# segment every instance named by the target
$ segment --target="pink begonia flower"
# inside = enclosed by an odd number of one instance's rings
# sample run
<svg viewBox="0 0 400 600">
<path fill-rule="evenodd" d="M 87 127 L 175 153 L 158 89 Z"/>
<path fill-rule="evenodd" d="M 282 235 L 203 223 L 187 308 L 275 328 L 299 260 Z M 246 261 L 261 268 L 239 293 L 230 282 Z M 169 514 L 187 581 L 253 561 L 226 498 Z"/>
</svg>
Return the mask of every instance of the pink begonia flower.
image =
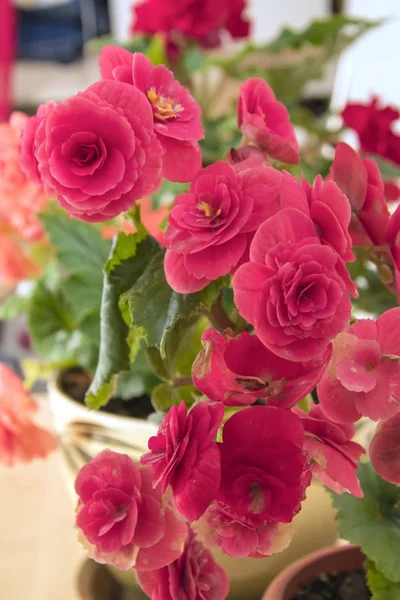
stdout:
<svg viewBox="0 0 400 600">
<path fill-rule="evenodd" d="M 390 218 L 385 234 L 385 238 L 388 243 L 393 264 L 395 275 L 398 299 L 400 302 L 400 205 Z"/>
<path fill-rule="evenodd" d="M 259 519 L 255 516 L 247 517 L 231 514 L 223 509 L 219 503 L 213 503 L 195 527 L 199 536 L 207 546 L 218 546 L 223 553 L 233 557 L 244 557 L 259 558 L 271 556 L 285 550 L 291 542 L 293 527 L 291 523 L 271 522 Z"/>
<path fill-rule="evenodd" d="M 355 131 L 358 135 L 362 152 L 378 155 L 397 164 L 400 164 L 400 136 L 392 131 L 392 123 L 398 120 L 400 116 L 400 110 L 391 106 L 380 106 L 379 99 L 374 96 L 368 104 L 362 104 L 356 103 L 347 105 L 341 114 L 345 125 Z"/>
<path fill-rule="evenodd" d="M 43 228 L 37 217 L 38 213 L 43 209 L 48 202 L 48 198 L 42 186 L 29 180 L 23 172 L 20 165 L 19 148 L 21 133 L 29 119 L 24 113 L 13 112 L 8 123 L 0 123 L 0 229 L 5 228 L 9 230 L 15 235 L 25 240 L 32 241 L 40 240 L 44 234 Z"/>
<path fill-rule="evenodd" d="M 240 86 L 240 94 L 237 108 L 238 126 L 242 133 L 253 143 L 261 148 L 274 159 L 288 163 L 298 163 L 300 159 L 299 154 L 299 148 L 286 106 L 277 100 L 273 91 L 266 81 L 258 78 L 250 78 Z"/>
<path fill-rule="evenodd" d="M 229 333 L 222 334 L 211 328 L 205 331 L 202 337 L 203 348 L 194 361 L 192 371 L 194 385 L 211 400 L 221 402 L 229 406 L 251 405 L 259 398 L 263 398 L 267 406 L 278 406 L 282 408 L 289 408 L 310 393 L 322 375 L 331 356 L 331 347 L 328 347 L 324 355 L 319 359 L 310 363 L 290 362 L 275 355 L 255 336 L 245 332 L 233 338 Z"/>
<path fill-rule="evenodd" d="M 315 180 L 312 187 L 304 178 L 302 183 L 306 193 L 309 205 L 309 215 L 316 227 L 319 236 L 322 242 L 331 246 L 345 262 L 351 262 L 355 260 L 355 256 L 352 251 L 352 241 L 348 231 L 351 218 L 351 207 L 348 199 L 341 191 L 334 181 L 324 181 L 319 174 Z"/>
<path fill-rule="evenodd" d="M 36 458 L 44 458 L 58 447 L 58 440 L 52 433 L 35 424 L 34 418 L 39 406 L 25 389 L 22 380 L 10 369 L 0 362 L 0 462 L 9 467 L 18 462 L 29 462 Z"/>
<path fill-rule="evenodd" d="M 323 411 L 328 418 L 338 423 L 352 423 L 365 416 L 375 421 L 389 417 L 400 411 L 400 308 L 395 308 L 385 312 L 375 321 L 368 319 L 360 320 L 334 339 L 332 358 L 324 375 L 317 387 L 318 396 Z"/>
<path fill-rule="evenodd" d="M 384 196 L 388 202 L 393 202 L 399 199 L 400 197 L 400 190 L 399 186 L 396 181 L 388 180 L 383 181 L 384 187 Z"/>
<path fill-rule="evenodd" d="M 24 280 L 34 278 L 40 276 L 40 269 L 29 257 L 25 255 L 23 250 L 16 242 L 0 231 L 0 285 L 12 286 Z"/>
<path fill-rule="evenodd" d="M 304 439 L 304 430 L 300 419 L 289 410 L 274 407 L 254 406 L 240 411 L 229 418 L 223 429 L 223 442 L 220 446 L 221 458 L 221 483 L 216 499 L 227 513 L 235 516 L 256 517 L 260 520 L 291 522 L 295 514 L 300 510 L 302 501 L 305 497 L 305 492 L 311 481 L 311 473 L 307 456 L 303 449 Z"/>
<path fill-rule="evenodd" d="M 201 124 L 201 111 L 199 106 L 187 89 L 174 79 L 173 73 L 164 65 L 153 66 L 150 60 L 141 53 L 133 53 L 115 46 L 106 46 L 101 52 L 99 61 L 102 78 L 107 80 L 112 79 L 133 85 L 145 95 L 152 109 L 154 121 L 154 130 L 164 150 L 163 161 L 163 176 L 171 181 L 184 182 L 189 182 L 201 167 L 202 161 L 202 156 L 198 141 L 204 138 L 204 130 Z"/>
<path fill-rule="evenodd" d="M 355 433 L 355 427 L 350 424 L 335 424 L 324 415 L 320 406 L 313 406 L 308 413 L 296 408 L 292 409 L 295 414 L 301 418 L 305 433 L 305 440 L 304 447 L 312 462 L 312 472 L 329 488 L 339 494 L 348 491 L 356 497 L 362 497 L 363 495 L 356 473 L 358 462 L 365 451 L 361 445 L 351 440 Z"/>
<path fill-rule="evenodd" d="M 263 221 L 279 209 L 277 193 L 270 185 L 269 169 L 259 168 L 251 168 L 237 171 L 234 167 L 222 161 L 218 162 L 201 170 L 192 182 L 188 193 L 177 196 L 171 210 L 164 240 L 168 249 L 165 258 L 165 272 L 168 283 L 177 293 L 189 293 L 201 290 L 212 281 L 233 271 L 241 261 L 256 230 Z"/>
<path fill-rule="evenodd" d="M 161 181 L 162 159 L 162 149 L 153 131 L 153 120 L 151 107 L 141 92 L 127 84 L 108 80 L 95 83 L 86 90 L 50 108 L 38 123 L 34 143 L 34 151 L 42 181 L 57 197 L 60 203 L 72 216 L 88 222 L 99 222 L 109 220 L 130 209 L 135 202 L 143 196 L 156 190 Z"/>
<path fill-rule="evenodd" d="M 312 186 L 303 178 L 302 184 L 293 176 L 287 172 L 269 167 L 264 169 L 264 177 L 268 178 L 268 182 L 278 195 L 277 202 L 277 211 L 288 208 L 296 209 L 309 216 L 315 226 L 316 234 L 323 245 L 328 245 L 338 253 L 337 270 L 345 283 L 348 290 L 355 298 L 358 294 L 356 286 L 351 280 L 345 264 L 354 260 L 354 255 L 351 250 L 352 242 L 348 232 L 351 216 L 351 210 L 348 198 L 343 194 L 334 181 L 324 181 L 318 175 Z"/>
<path fill-rule="evenodd" d="M 330 341 L 350 322 L 351 302 L 344 283 L 337 253 L 327 245 L 322 245 L 314 224 L 308 216 L 296 209 L 284 209 L 263 223 L 257 231 L 250 248 L 250 262 L 240 266 L 233 279 L 234 299 L 241 315 L 254 326 L 256 334 L 263 344 L 275 354 L 288 360 L 304 362 L 324 356 Z"/>
<path fill-rule="evenodd" d="M 188 526 L 188 534 L 183 554 L 171 564 L 159 570 L 136 571 L 138 580 L 145 593 L 149 595 L 152 600 L 225 600 L 229 590 L 229 583 L 227 575 L 224 569 L 216 563 L 212 555 L 197 537 L 193 531 Z"/>
<path fill-rule="evenodd" d="M 141 570 L 159 569 L 176 560 L 182 553 L 186 536 L 186 525 L 169 498 L 162 495 L 160 487 L 152 488 L 152 468 L 139 466 L 127 455 L 105 450 L 82 467 L 75 481 L 75 490 L 79 497 L 75 524 L 80 531 L 80 539 L 89 552 L 89 556 L 98 562 L 112 565 L 119 569 L 126 570 L 134 567 Z"/>
<path fill-rule="evenodd" d="M 151 198 L 147 196 L 140 201 L 140 218 L 142 223 L 150 235 L 162 243 L 164 235 L 160 225 L 166 220 L 169 211 L 167 206 L 161 206 L 153 211 L 152 206 Z M 104 239 L 111 239 L 120 231 L 126 234 L 135 233 L 136 229 L 129 221 L 123 219 L 120 225 L 106 225 L 101 228 L 101 234 Z"/>
<path fill-rule="evenodd" d="M 35 141 L 38 128 L 42 119 L 46 117 L 55 106 L 55 102 L 49 102 L 38 107 L 36 114 L 28 119 L 21 133 L 19 154 L 20 152 L 20 163 L 22 171 L 26 174 L 26 176 L 34 182 L 41 185 L 42 181 L 41 175 L 39 171 L 38 161 L 36 155 L 36 145 Z"/>
<path fill-rule="evenodd" d="M 397 413 L 388 419 L 380 422 L 377 428 L 369 448 L 369 454 L 372 465 L 380 477 L 389 482 L 395 484 L 400 484 L 400 413 Z"/>
<path fill-rule="evenodd" d="M 355 245 L 381 245 L 385 243 L 385 231 L 389 220 L 390 214 L 385 200 L 384 185 L 381 178 L 379 167 L 373 160 L 366 158 L 361 158 L 359 154 L 346 143 L 341 142 L 336 146 L 335 154 L 328 178 L 334 180 L 341 190 L 349 198 L 352 214 L 349 231 Z"/>
<path fill-rule="evenodd" d="M 189 412 L 182 401 L 179 406 L 173 406 L 170 410 L 160 426 L 158 435 L 150 438 L 148 445 L 150 452 L 141 457 L 142 464 L 152 464 L 154 475 L 154 485 L 160 484 L 163 492 L 170 486 L 172 490 L 177 508 L 189 521 L 196 520 L 202 515 L 216 495 L 220 480 L 220 459 L 218 446 L 214 439 L 221 424 L 224 413 L 223 405 L 217 403 L 199 402 Z"/>
</svg>

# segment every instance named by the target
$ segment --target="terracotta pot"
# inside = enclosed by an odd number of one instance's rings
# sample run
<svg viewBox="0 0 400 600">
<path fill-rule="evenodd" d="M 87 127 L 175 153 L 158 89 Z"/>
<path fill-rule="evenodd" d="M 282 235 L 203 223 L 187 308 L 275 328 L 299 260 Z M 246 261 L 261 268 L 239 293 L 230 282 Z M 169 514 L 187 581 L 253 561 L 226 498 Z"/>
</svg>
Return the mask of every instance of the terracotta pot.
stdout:
<svg viewBox="0 0 400 600">
<path fill-rule="evenodd" d="M 102 450 L 106 448 L 129 454 L 136 460 L 146 451 L 148 438 L 157 431 L 156 426 L 143 420 L 124 417 L 91 411 L 67 396 L 60 388 L 60 376 L 49 385 L 50 404 L 55 417 L 56 426 L 59 432 L 64 453 L 67 481 L 75 504 L 76 500 L 73 483 L 79 468 Z M 334 510 L 328 493 L 318 481 L 314 481 L 307 492 L 307 498 L 300 513 L 295 517 L 292 544 L 284 551 L 267 559 L 231 558 L 214 549 L 213 553 L 217 561 L 227 570 L 230 581 L 230 589 L 229 600 L 259 600 L 264 591 L 273 578 L 289 564 L 315 550 L 334 543 L 337 538 L 337 529 Z M 131 571 L 119 571 L 112 569 L 113 576 L 127 588 L 134 590 L 138 587 Z"/>
<path fill-rule="evenodd" d="M 362 568 L 365 557 L 357 545 L 348 544 L 341 546 L 334 546 L 318 551 L 298 560 L 283 571 L 272 581 L 261 600 L 292 600 L 293 595 L 297 592 L 302 584 L 306 584 L 318 578 L 324 573 L 337 572 L 350 572 L 354 570 Z"/>
</svg>

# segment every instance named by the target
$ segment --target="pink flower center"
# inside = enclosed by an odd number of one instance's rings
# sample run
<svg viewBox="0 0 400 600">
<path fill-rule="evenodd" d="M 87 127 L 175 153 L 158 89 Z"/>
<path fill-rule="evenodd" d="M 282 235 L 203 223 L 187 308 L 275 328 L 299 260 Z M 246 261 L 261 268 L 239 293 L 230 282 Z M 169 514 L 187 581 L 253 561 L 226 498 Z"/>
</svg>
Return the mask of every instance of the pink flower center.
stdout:
<svg viewBox="0 0 400 600">
<path fill-rule="evenodd" d="M 218 217 L 221 213 L 222 209 L 215 210 L 208 202 L 204 201 L 200 201 L 196 206 L 199 211 L 203 213 L 205 217 L 211 220 L 212 220 Z"/>
<path fill-rule="evenodd" d="M 250 494 L 252 498 L 252 501 L 249 506 L 249 510 L 253 513 L 257 514 L 263 512 L 265 505 L 265 494 L 263 489 L 261 485 L 257 482 L 252 482 L 250 486 Z"/>
<path fill-rule="evenodd" d="M 156 90 L 152 86 L 147 92 L 147 96 L 152 106 L 153 110 L 154 118 L 159 121 L 171 120 L 175 118 L 184 110 L 183 106 L 174 99 L 157 94 Z"/>
<path fill-rule="evenodd" d="M 84 166 L 86 164 L 91 163 L 99 158 L 99 153 L 97 148 L 95 144 L 88 146 L 83 146 L 78 149 L 73 159 L 74 162 L 80 166 Z"/>
</svg>

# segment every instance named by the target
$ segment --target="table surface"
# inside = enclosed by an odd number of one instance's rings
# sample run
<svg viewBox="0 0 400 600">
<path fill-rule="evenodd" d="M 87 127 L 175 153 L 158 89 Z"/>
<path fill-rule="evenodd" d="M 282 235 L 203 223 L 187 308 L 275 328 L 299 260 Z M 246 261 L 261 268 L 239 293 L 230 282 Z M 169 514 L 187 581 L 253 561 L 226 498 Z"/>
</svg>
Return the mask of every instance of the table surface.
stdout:
<svg viewBox="0 0 400 600">
<path fill-rule="evenodd" d="M 0 600 L 78 600 L 76 589 L 76 575 L 85 555 L 77 540 L 77 534 L 74 528 L 74 504 L 66 483 L 61 454 L 58 451 L 43 461 L 38 460 L 28 465 L 20 465 L 11 469 L 0 466 Z M 40 398 L 41 422 L 50 422 L 46 398 Z"/>
</svg>

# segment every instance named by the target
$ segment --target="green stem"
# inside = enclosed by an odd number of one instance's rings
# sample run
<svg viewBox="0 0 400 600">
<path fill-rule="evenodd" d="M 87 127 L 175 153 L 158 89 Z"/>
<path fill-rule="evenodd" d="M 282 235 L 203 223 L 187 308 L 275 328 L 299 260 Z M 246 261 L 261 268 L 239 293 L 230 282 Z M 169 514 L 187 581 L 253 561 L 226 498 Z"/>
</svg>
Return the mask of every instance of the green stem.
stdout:
<svg viewBox="0 0 400 600">
<path fill-rule="evenodd" d="M 192 384 L 193 382 L 191 375 L 186 377 L 179 377 L 174 379 L 172 385 L 176 388 L 187 386 Z"/>
<path fill-rule="evenodd" d="M 235 325 L 226 313 L 223 307 L 222 302 L 221 296 L 220 295 L 209 311 L 204 311 L 204 313 L 207 317 L 215 329 L 223 333 L 226 329 L 235 329 Z"/>
</svg>

